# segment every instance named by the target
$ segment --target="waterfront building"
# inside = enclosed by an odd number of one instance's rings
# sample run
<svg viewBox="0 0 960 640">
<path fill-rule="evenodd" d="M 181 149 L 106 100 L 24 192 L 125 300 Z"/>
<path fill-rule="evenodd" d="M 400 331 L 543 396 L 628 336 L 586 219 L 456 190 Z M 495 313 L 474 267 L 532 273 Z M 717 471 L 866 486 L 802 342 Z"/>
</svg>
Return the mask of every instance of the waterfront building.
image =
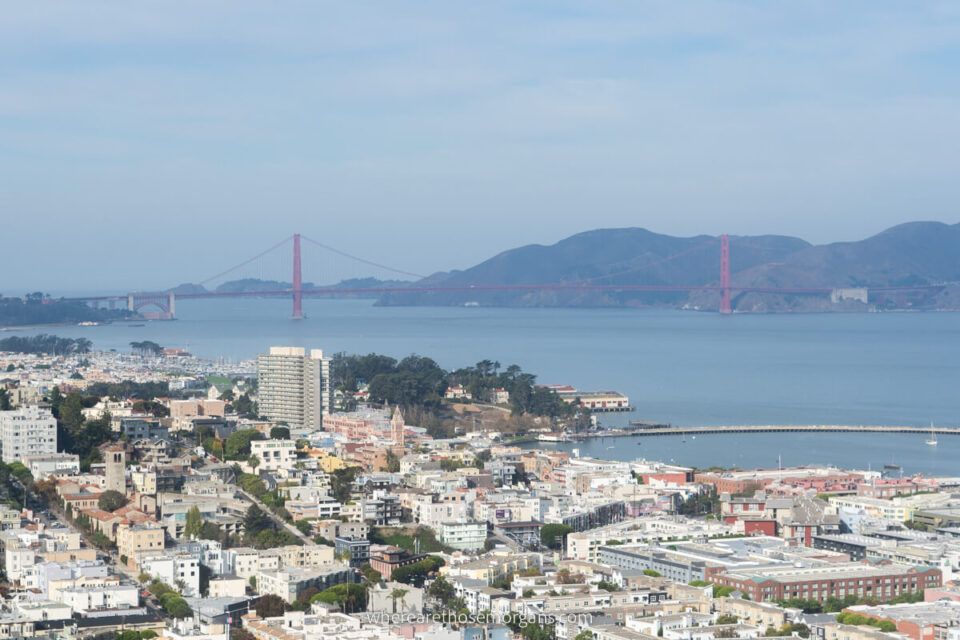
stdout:
<svg viewBox="0 0 960 640">
<path fill-rule="evenodd" d="M 313 349 L 308 352 L 304 348 L 275 346 L 270 348 L 269 353 L 257 357 L 259 414 L 275 422 L 281 422 L 296 428 L 321 429 L 323 416 L 330 413 L 332 406 L 332 389 L 330 383 L 330 360 L 324 358 L 322 350 Z"/>
</svg>

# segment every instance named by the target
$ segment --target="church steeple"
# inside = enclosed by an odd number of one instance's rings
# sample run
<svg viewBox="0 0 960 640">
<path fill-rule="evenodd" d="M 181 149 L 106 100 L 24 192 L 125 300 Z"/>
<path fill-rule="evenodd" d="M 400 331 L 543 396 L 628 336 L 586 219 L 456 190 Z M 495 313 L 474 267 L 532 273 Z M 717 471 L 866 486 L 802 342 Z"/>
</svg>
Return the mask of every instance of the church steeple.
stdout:
<svg viewBox="0 0 960 640">
<path fill-rule="evenodd" d="M 399 407 L 395 407 L 391 421 L 391 437 L 396 446 L 404 447 L 404 436 L 405 422 Z"/>
</svg>

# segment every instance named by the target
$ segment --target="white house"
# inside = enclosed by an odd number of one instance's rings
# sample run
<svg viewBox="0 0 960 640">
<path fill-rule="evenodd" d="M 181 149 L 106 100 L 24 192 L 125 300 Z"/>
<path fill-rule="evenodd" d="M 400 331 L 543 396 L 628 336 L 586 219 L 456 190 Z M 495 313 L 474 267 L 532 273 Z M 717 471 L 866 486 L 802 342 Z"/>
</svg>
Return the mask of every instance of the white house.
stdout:
<svg viewBox="0 0 960 640">
<path fill-rule="evenodd" d="M 186 596 L 200 596 L 200 571 L 198 558 L 190 554 L 168 554 L 166 555 L 143 555 L 140 559 L 140 569 L 153 577 L 157 578 L 169 585 L 176 587 L 181 582 L 183 586 L 182 594 Z"/>
<path fill-rule="evenodd" d="M 127 610 L 139 607 L 139 597 L 137 585 L 133 584 L 116 584 L 114 585 L 74 587 L 61 590 L 59 594 L 60 601 L 69 606 L 74 613 L 85 615 L 91 612 L 110 610 Z"/>
<path fill-rule="evenodd" d="M 256 470 L 276 471 L 281 470 L 292 470 L 297 463 L 296 444 L 293 440 L 268 439 L 268 440 L 251 441 L 251 454 L 259 460 Z"/>
</svg>

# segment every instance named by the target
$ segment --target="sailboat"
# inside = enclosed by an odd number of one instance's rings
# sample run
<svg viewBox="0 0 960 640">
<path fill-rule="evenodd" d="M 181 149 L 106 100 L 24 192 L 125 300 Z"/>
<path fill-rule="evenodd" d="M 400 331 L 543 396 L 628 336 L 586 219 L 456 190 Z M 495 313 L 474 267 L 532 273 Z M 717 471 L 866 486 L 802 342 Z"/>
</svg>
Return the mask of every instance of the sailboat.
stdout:
<svg viewBox="0 0 960 640">
<path fill-rule="evenodd" d="M 938 442 L 935 431 L 932 421 L 931 423 L 931 434 L 930 438 L 926 440 L 926 444 L 930 446 L 937 446 Z"/>
</svg>

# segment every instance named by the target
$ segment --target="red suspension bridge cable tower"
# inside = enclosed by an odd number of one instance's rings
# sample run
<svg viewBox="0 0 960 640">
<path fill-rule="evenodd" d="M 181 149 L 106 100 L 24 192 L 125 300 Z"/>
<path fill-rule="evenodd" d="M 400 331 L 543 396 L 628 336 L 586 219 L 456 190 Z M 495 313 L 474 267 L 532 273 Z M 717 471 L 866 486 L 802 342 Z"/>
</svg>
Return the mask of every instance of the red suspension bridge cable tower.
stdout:
<svg viewBox="0 0 960 640">
<path fill-rule="evenodd" d="M 721 314 L 732 314 L 731 300 L 729 252 L 729 238 L 727 234 L 720 235 L 721 245 L 720 272 L 720 278 L 721 298 L 719 310 Z"/>
<path fill-rule="evenodd" d="M 293 253 L 292 298 L 293 304 L 292 319 L 297 320 L 303 319 L 302 304 L 302 295 L 303 291 L 302 284 L 301 257 L 301 235 L 297 233 L 293 235 Z"/>
</svg>

